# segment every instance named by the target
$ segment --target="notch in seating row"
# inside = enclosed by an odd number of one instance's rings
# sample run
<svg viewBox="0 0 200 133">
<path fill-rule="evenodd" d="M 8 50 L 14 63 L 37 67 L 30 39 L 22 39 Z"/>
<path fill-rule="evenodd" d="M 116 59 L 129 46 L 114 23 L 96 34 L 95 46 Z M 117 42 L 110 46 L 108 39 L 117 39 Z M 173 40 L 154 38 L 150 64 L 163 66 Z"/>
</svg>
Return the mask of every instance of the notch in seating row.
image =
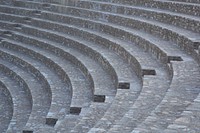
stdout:
<svg viewBox="0 0 200 133">
<path fill-rule="evenodd" d="M 4 42 L 3 41 L 3 38 L 0 38 L 0 43 Z"/>
<path fill-rule="evenodd" d="M 118 87 L 118 89 L 130 89 L 130 83 L 128 82 L 119 82 Z"/>
<path fill-rule="evenodd" d="M 100 102 L 101 103 L 105 102 L 105 95 L 94 95 L 94 102 Z"/>
<path fill-rule="evenodd" d="M 46 124 L 53 127 L 55 126 L 58 120 L 57 118 L 46 118 Z"/>
<path fill-rule="evenodd" d="M 13 32 L 9 31 L 3 31 L 3 35 L 10 36 L 12 36 Z"/>
<path fill-rule="evenodd" d="M 143 77 L 145 75 L 156 75 L 156 71 L 153 69 L 142 69 L 142 73 Z"/>
<path fill-rule="evenodd" d="M 22 19 L 26 22 L 31 22 L 31 18 L 29 17 L 25 17 Z"/>
<path fill-rule="evenodd" d="M 79 115 L 81 113 L 81 109 L 83 108 L 79 107 L 70 107 L 70 114 L 75 115 Z"/>
<path fill-rule="evenodd" d="M 179 56 L 168 56 L 168 63 L 170 63 L 170 61 L 183 61 L 183 59 Z"/>
<path fill-rule="evenodd" d="M 22 29 L 22 25 L 18 24 L 13 24 L 13 27 L 17 29 Z"/>
<path fill-rule="evenodd" d="M 48 3 L 45 3 L 41 5 L 45 8 L 50 8 L 52 6 Z"/>
<path fill-rule="evenodd" d="M 33 131 L 31 130 L 23 130 L 23 133 L 33 133 Z"/>
<path fill-rule="evenodd" d="M 200 56 L 200 45 L 198 48 L 198 53 Z"/>
<path fill-rule="evenodd" d="M 196 41 L 198 42 L 194 42 L 193 45 L 194 49 L 198 50 L 198 49 L 200 46 L 200 42 Z"/>
<path fill-rule="evenodd" d="M 41 11 L 37 10 L 33 10 L 32 13 L 35 15 L 41 15 Z"/>
</svg>

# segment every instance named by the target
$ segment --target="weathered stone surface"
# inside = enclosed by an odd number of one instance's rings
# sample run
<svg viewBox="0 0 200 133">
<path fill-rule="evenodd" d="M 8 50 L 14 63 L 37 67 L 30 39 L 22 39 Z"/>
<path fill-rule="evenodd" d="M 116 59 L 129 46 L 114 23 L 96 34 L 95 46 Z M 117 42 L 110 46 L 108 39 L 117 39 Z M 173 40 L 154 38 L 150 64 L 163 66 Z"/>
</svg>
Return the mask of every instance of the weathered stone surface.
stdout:
<svg viewBox="0 0 200 133">
<path fill-rule="evenodd" d="M 200 70 L 199 66 L 200 62 L 200 11 L 200 0 L 35 0 L 31 1 L 19 0 L 0 0 L 0 7 L 0 117 L 1 124 L 0 127 L 0 132 L 5 133 L 21 132 L 28 133 L 36 132 L 49 133 L 126 133 L 153 132 L 176 133 L 183 132 L 198 133 L 200 128 Z"/>
</svg>

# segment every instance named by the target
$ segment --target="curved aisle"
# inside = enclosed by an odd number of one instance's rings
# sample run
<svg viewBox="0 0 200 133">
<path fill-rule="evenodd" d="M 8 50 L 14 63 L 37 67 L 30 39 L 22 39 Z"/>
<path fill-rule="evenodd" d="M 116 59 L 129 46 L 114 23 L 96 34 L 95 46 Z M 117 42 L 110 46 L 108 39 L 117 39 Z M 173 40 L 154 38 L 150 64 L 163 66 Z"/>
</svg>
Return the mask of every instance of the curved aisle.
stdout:
<svg viewBox="0 0 200 133">
<path fill-rule="evenodd" d="M 135 129 L 134 128 L 134 132 L 140 131 L 143 132 L 160 132 L 167 128 L 169 124 L 172 124 L 174 120 L 180 117 L 181 117 L 181 115 L 193 101 L 197 97 L 200 92 L 199 87 L 200 89 L 200 77 L 199 66 L 195 61 L 191 60 L 190 61 L 176 62 L 172 62 L 172 63 L 174 74 L 172 82 L 163 100 L 162 101 L 149 116 L 146 120 Z M 177 130 L 179 130 L 179 127 L 177 127 Z"/>
<path fill-rule="evenodd" d="M 176 120 L 172 123 L 169 125 L 168 125 L 167 129 L 164 130 L 163 133 L 167 133 L 172 132 L 176 133 L 181 132 L 181 133 L 186 132 L 191 132 L 198 133 L 200 128 L 200 110 L 199 112 L 200 108 L 200 93 L 197 98 L 186 108 L 186 111 L 185 109 L 181 115 L 180 113 L 180 117 L 176 118 Z"/>
</svg>

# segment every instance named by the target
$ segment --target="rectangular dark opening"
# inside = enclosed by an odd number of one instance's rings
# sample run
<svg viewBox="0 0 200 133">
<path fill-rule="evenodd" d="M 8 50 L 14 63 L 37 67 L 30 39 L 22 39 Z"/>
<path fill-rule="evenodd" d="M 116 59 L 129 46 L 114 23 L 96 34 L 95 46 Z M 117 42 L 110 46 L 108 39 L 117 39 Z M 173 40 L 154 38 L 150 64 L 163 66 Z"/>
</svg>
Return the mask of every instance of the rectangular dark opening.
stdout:
<svg viewBox="0 0 200 133">
<path fill-rule="evenodd" d="M 143 72 L 143 76 L 146 75 L 156 75 L 156 71 L 152 69 L 143 69 L 142 72 Z"/>
<path fill-rule="evenodd" d="M 200 46 L 200 42 L 194 42 L 193 45 L 194 49 L 198 50 L 199 46 Z"/>
<path fill-rule="evenodd" d="M 170 63 L 170 61 L 183 61 L 183 59 L 179 56 L 168 56 L 168 63 Z"/>
<path fill-rule="evenodd" d="M 27 22 L 31 22 L 31 18 L 29 17 L 24 17 L 23 19 Z"/>
<path fill-rule="evenodd" d="M 105 102 L 105 95 L 94 95 L 94 102 Z"/>
<path fill-rule="evenodd" d="M 70 107 L 70 114 L 77 115 L 79 115 L 81 111 L 81 107 Z"/>
<path fill-rule="evenodd" d="M 12 36 L 13 33 L 10 31 L 4 31 L 3 34 L 7 36 Z"/>
<path fill-rule="evenodd" d="M 119 82 L 118 87 L 120 89 L 130 89 L 130 83 L 126 82 Z"/>
<path fill-rule="evenodd" d="M 21 29 L 22 25 L 18 24 L 13 24 L 13 27 L 17 29 Z"/>
<path fill-rule="evenodd" d="M 32 13 L 36 15 L 41 15 L 41 11 L 37 10 L 33 10 Z"/>
<path fill-rule="evenodd" d="M 47 3 L 45 3 L 41 5 L 45 8 L 50 8 L 51 5 Z"/>
<path fill-rule="evenodd" d="M 56 123 L 58 120 L 57 118 L 46 118 L 46 124 L 50 126 L 54 127 Z"/>
<path fill-rule="evenodd" d="M 23 130 L 23 133 L 33 133 L 33 131 L 31 130 Z"/>
</svg>

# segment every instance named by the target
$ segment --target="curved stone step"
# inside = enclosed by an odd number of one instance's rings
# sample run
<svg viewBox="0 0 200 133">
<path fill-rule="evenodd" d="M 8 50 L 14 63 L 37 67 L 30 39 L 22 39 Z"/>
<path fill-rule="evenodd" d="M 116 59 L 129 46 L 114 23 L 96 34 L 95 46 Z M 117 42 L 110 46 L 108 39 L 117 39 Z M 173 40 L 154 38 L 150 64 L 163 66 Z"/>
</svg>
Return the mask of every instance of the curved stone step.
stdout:
<svg viewBox="0 0 200 133">
<path fill-rule="evenodd" d="M 0 113 L 1 111 L 0 118 L 1 123 L 0 128 L 0 132 L 2 133 L 6 132 L 7 128 L 8 128 L 9 124 L 11 121 L 13 114 L 14 107 L 14 103 L 13 100 L 14 100 L 9 90 L 9 89 L 3 81 L 2 82 L 0 77 Z"/>
<path fill-rule="evenodd" d="M 11 50 L 8 50 L 11 48 L 7 47 L 6 49 L 1 46 L 1 50 L 5 50 L 4 51 L 4 54 L 9 55 L 11 54 L 11 57 L 15 58 L 17 55 L 18 57 L 17 59 L 23 62 L 23 60 L 24 60 L 30 64 L 31 64 L 36 68 L 40 69 L 40 70 L 49 82 L 51 86 L 52 96 L 52 100 L 50 109 L 49 109 L 46 121 L 48 121 L 48 118 L 52 118 L 56 119 L 61 118 L 65 115 L 66 112 L 69 112 L 69 107 L 71 99 L 70 91 L 72 91 L 68 88 L 65 87 L 70 87 L 65 83 L 61 80 L 61 79 L 57 77 L 58 76 L 47 68 L 49 67 L 46 67 L 39 62 L 38 62 L 34 59 L 26 56 L 22 53 Z M 38 126 L 43 125 L 45 121 L 44 116 L 43 118 L 39 117 L 38 118 L 34 116 L 34 113 L 38 112 L 36 111 L 34 112 L 33 112 L 27 124 L 27 128 L 35 128 Z M 43 59 L 44 58 L 39 58 L 48 62 L 42 62 L 47 64 L 50 66 L 55 68 L 59 71 L 61 72 L 55 65 L 53 66 L 53 63 Z M 13 46 L 12 49 L 14 49 L 16 50 Z M 5 44 L 2 45 L 4 45 L 9 46 Z M 6 54 L 5 52 L 6 50 L 7 52 Z M 35 56 L 33 55 L 32 55 L 33 57 Z M 51 76 L 51 77 L 48 76 L 52 75 Z M 64 79 L 67 80 L 67 78 Z"/>
<path fill-rule="evenodd" d="M 15 66 L 4 61 L 5 60 L 0 59 L 1 60 L 0 69 L 0 79 L 7 87 L 12 97 L 13 105 L 13 113 L 12 118 L 6 131 L 6 132 L 11 133 L 17 132 L 21 132 L 27 121 L 29 117 L 32 110 L 32 97 L 29 89 L 30 89 L 29 87 L 21 76 L 22 75 L 18 75 L 19 72 L 15 73 L 17 72 L 13 71 Z M 1 57 L 2 59 L 2 55 L 1 53 Z M 12 69 L 9 68 L 13 67 L 12 68 Z"/>
</svg>

